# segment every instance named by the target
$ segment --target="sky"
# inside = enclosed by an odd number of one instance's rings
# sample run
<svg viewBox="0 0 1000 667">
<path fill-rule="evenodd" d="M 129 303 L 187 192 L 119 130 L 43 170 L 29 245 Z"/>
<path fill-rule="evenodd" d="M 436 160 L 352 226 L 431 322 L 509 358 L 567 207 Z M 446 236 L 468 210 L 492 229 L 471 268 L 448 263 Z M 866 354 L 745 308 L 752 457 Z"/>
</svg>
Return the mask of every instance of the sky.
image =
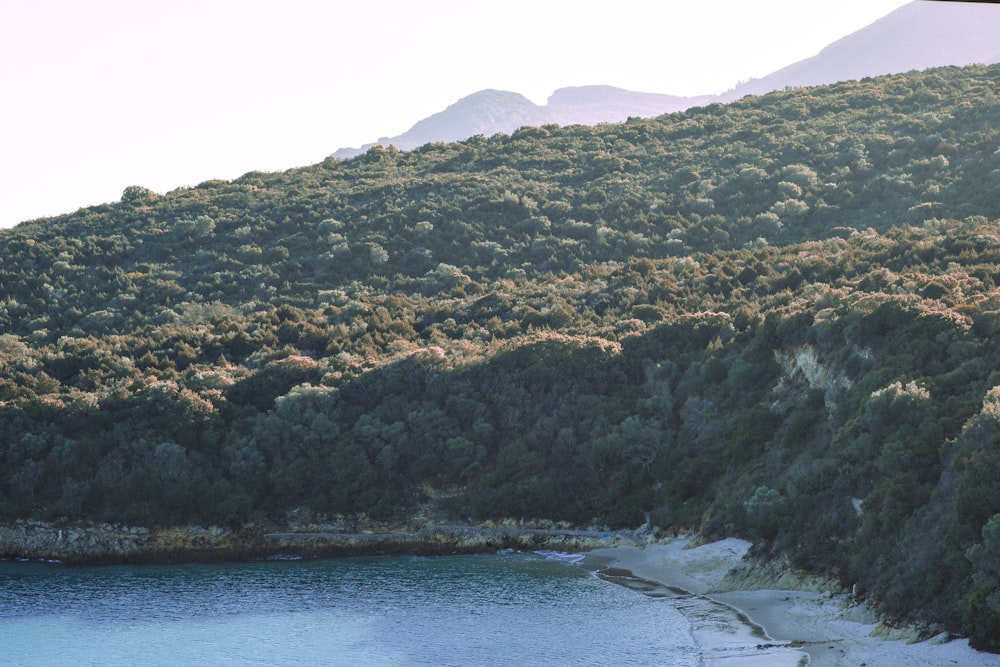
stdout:
<svg viewBox="0 0 1000 667">
<path fill-rule="evenodd" d="M 507 0 L 487 3 L 464 0 L 268 0 L 33 0 L 0 2 L 0 227 L 119 199 L 126 186 L 140 185 L 161 193 L 215 178 L 230 180 L 252 170 L 275 171 L 319 162 L 336 150 L 394 136 L 467 95 L 488 88 L 519 92 L 540 105 L 559 87 L 602 84 L 637 91 L 689 96 L 724 92 L 741 80 L 762 76 L 819 52 L 823 47 L 907 4 L 906 0 L 708 0 L 683 2 L 676 0 Z"/>
</svg>

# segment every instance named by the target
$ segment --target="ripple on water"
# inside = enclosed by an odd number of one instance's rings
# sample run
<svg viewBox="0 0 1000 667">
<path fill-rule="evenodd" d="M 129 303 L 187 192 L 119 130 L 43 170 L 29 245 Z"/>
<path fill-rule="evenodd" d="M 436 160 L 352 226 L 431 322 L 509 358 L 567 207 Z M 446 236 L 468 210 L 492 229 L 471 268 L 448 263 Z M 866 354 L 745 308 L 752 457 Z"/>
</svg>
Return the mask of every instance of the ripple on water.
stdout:
<svg viewBox="0 0 1000 667">
<path fill-rule="evenodd" d="M 684 615 L 657 600 L 604 582 L 571 563 L 569 555 L 549 552 L 436 558 L 392 557 L 202 565 L 83 568 L 27 563 L 0 563 L 0 642 L 4 665 L 251 664 L 401 665 L 588 665 L 633 664 L 674 666 L 698 664 L 699 657 Z"/>
</svg>

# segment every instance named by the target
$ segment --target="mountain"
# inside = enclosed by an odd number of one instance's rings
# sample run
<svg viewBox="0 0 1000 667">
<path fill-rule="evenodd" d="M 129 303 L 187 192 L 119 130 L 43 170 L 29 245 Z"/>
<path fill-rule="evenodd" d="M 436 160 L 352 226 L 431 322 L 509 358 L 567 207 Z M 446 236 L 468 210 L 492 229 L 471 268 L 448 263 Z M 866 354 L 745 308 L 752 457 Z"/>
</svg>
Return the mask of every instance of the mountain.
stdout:
<svg viewBox="0 0 1000 667">
<path fill-rule="evenodd" d="M 551 122 L 559 125 L 613 123 L 625 121 L 630 117 L 646 118 L 682 110 L 709 101 L 707 96 L 692 98 L 652 93 L 634 92 L 610 86 L 593 85 L 558 89 L 550 96 L 544 109 Z"/>
<path fill-rule="evenodd" d="M 719 101 L 729 101 L 749 94 L 758 95 L 788 87 L 811 86 L 950 65 L 957 66 L 980 63 L 987 64 L 1000 61 L 1000 7 L 993 4 L 961 2 L 932 2 L 917 0 L 902 7 L 870 25 L 829 45 L 815 56 L 793 64 L 764 77 L 747 82 L 720 96 Z"/>
<path fill-rule="evenodd" d="M 461 99 L 444 110 L 418 122 L 404 134 L 393 137 L 384 137 L 373 143 L 359 148 L 343 148 L 334 153 L 333 157 L 344 158 L 354 156 L 364 152 L 375 145 L 392 145 L 402 150 L 410 150 L 426 143 L 456 141 L 480 134 L 487 136 L 500 132 L 509 133 L 520 127 L 542 125 L 548 122 L 543 107 L 535 104 L 519 93 L 488 89 L 480 91 Z"/>
<path fill-rule="evenodd" d="M 536 105 L 518 93 L 488 90 L 478 92 L 419 122 L 400 136 L 383 138 L 359 148 L 341 148 L 332 157 L 351 158 L 376 145 L 393 145 L 402 150 L 410 150 L 428 142 L 461 140 L 478 134 L 510 133 L 520 127 L 552 123 L 560 125 L 624 122 L 628 117 L 651 117 L 713 102 L 728 102 L 747 95 L 759 95 L 789 87 L 811 86 L 941 66 L 999 62 L 1000 54 L 997 38 L 1000 33 L 1000 6 L 962 2 L 928 2 L 917 0 L 823 49 L 819 54 L 758 79 L 753 79 L 723 94 L 686 97 L 631 91 L 600 85 L 565 88 L 555 91 L 544 106 Z"/>
<path fill-rule="evenodd" d="M 521 127 L 554 124 L 562 125 L 610 123 L 623 121 L 630 117 L 649 117 L 680 110 L 708 101 L 709 97 L 689 98 L 660 94 L 635 92 L 609 86 L 595 86 L 560 88 L 550 96 L 546 105 L 537 105 L 518 93 L 494 90 L 483 90 L 463 98 L 443 111 L 418 122 L 408 131 L 395 137 L 385 137 L 359 148 L 342 148 L 332 155 L 336 158 L 349 158 L 362 153 L 375 145 L 392 145 L 402 150 L 409 150 L 430 142 L 455 141 L 478 135 L 490 136 L 497 133 L 509 134 Z"/>
</svg>

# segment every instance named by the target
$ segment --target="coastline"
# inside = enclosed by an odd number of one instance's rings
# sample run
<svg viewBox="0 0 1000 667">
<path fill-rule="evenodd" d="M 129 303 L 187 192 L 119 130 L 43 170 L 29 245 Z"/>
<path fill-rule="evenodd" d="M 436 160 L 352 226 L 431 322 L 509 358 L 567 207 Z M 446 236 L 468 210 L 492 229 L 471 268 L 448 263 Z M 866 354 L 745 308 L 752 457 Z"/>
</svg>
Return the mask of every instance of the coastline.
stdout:
<svg viewBox="0 0 1000 667">
<path fill-rule="evenodd" d="M 646 543 L 630 531 L 582 530 L 549 522 L 525 522 L 510 520 L 478 524 L 396 523 L 377 522 L 361 518 L 321 523 L 297 523 L 248 526 L 240 530 L 193 526 L 150 528 L 93 523 L 52 524 L 33 520 L 22 520 L 0 525 L 0 558 L 52 561 L 76 565 L 235 561 L 287 557 L 315 558 L 341 556 L 385 554 L 446 555 L 496 552 L 502 549 L 533 550 L 553 550 L 577 553 L 603 548 Z"/>
<path fill-rule="evenodd" d="M 583 564 L 600 575 L 611 571 L 609 580 L 657 595 L 672 593 L 678 597 L 673 601 L 692 621 L 692 634 L 702 650 L 704 666 L 739 667 L 782 665 L 808 665 L 812 667 L 842 667 L 862 665 L 907 665 L 911 667 L 989 667 L 997 664 L 998 656 L 973 650 L 965 639 L 949 640 L 944 636 L 916 642 L 915 633 L 886 628 L 865 605 L 853 603 L 846 595 L 834 593 L 823 581 L 781 576 L 769 583 L 785 585 L 792 581 L 800 591 L 768 586 L 766 581 L 755 581 L 756 590 L 742 590 L 748 578 L 739 570 L 750 543 L 732 538 L 696 547 L 685 537 L 667 543 L 594 549 L 586 555 Z M 692 608 L 687 598 L 730 610 L 728 625 L 705 619 L 705 606 Z M 754 638 L 755 627 L 764 635 Z"/>
<path fill-rule="evenodd" d="M 47 523 L 25 519 L 0 525 L 0 559 L 56 561 L 66 564 L 106 564 L 232 561 L 290 557 L 314 558 L 334 556 L 388 554 L 441 555 L 488 553 L 506 549 L 527 551 L 550 550 L 584 554 L 581 565 L 605 579 L 655 597 L 667 597 L 689 619 L 691 635 L 703 650 L 703 665 L 726 667 L 805 665 L 827 667 L 906 664 L 910 667 L 985 667 L 998 664 L 998 656 L 973 650 L 966 641 L 942 635 L 918 642 L 915 630 L 887 628 L 865 605 L 854 603 L 831 582 L 797 575 L 781 565 L 759 566 L 744 560 L 751 543 L 733 538 L 696 546 L 691 537 L 656 539 L 639 531 L 580 530 L 564 524 L 508 520 L 478 524 L 387 523 L 358 518 L 328 522 L 253 526 L 239 530 L 191 526 L 154 529 L 91 523 Z"/>
</svg>

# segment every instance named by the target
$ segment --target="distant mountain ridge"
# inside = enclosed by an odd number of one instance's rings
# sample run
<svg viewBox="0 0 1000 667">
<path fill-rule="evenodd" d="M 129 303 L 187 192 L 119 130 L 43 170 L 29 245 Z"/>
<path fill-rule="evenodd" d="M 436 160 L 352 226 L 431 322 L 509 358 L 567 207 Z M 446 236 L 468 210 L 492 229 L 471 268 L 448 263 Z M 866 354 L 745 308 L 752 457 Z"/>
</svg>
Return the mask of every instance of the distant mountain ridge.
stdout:
<svg viewBox="0 0 1000 667">
<path fill-rule="evenodd" d="M 359 148 L 342 148 L 332 155 L 337 158 L 348 158 L 362 153 L 376 145 L 393 145 L 402 150 L 410 150 L 426 143 L 459 141 L 478 134 L 489 136 L 499 133 L 510 133 L 521 127 L 555 123 L 562 126 L 578 124 L 591 125 L 607 122 L 622 122 L 631 117 L 650 117 L 685 109 L 712 101 L 711 95 L 693 98 L 651 93 L 636 92 L 610 86 L 595 85 L 557 89 L 549 98 L 546 105 L 536 105 L 520 93 L 490 89 L 479 91 L 461 99 L 444 110 L 418 122 L 409 131 L 394 137 L 385 137 Z"/>
<path fill-rule="evenodd" d="M 552 121 L 562 125 L 579 124 L 590 125 L 613 122 L 622 122 L 631 117 L 650 117 L 681 110 L 711 101 L 711 96 L 684 97 L 665 94 L 636 92 L 610 86 L 592 85 L 588 86 L 562 88 L 555 91 L 549 98 L 545 109 L 560 120 Z"/>
<path fill-rule="evenodd" d="M 719 96 L 718 101 L 726 102 L 748 95 L 759 95 L 789 87 L 824 85 L 842 81 L 949 65 L 989 64 L 1000 62 L 1000 48 L 997 38 L 1000 33 L 1000 7 L 966 2 L 930 2 L 919 0 L 905 5 L 868 26 L 831 44 L 814 56 L 790 65 L 760 79 L 753 79 Z"/>
<path fill-rule="evenodd" d="M 1000 49 L 996 37 L 1000 32 L 1000 7 L 965 2 L 929 2 L 917 0 L 900 8 L 868 26 L 833 43 L 815 55 L 759 79 L 751 80 L 721 94 L 689 97 L 631 91 L 603 85 L 560 88 L 553 93 L 544 105 L 536 105 L 518 92 L 483 90 L 464 97 L 444 110 L 416 123 L 410 130 L 394 137 L 384 137 L 358 148 L 341 148 L 332 155 L 336 158 L 351 158 L 376 145 L 393 145 L 402 150 L 410 150 L 426 143 L 459 141 L 475 135 L 508 134 L 522 126 L 615 123 L 634 117 L 652 117 L 714 102 L 729 102 L 748 95 L 759 95 L 789 87 L 811 86 L 939 66 L 1000 63 Z"/>
</svg>

